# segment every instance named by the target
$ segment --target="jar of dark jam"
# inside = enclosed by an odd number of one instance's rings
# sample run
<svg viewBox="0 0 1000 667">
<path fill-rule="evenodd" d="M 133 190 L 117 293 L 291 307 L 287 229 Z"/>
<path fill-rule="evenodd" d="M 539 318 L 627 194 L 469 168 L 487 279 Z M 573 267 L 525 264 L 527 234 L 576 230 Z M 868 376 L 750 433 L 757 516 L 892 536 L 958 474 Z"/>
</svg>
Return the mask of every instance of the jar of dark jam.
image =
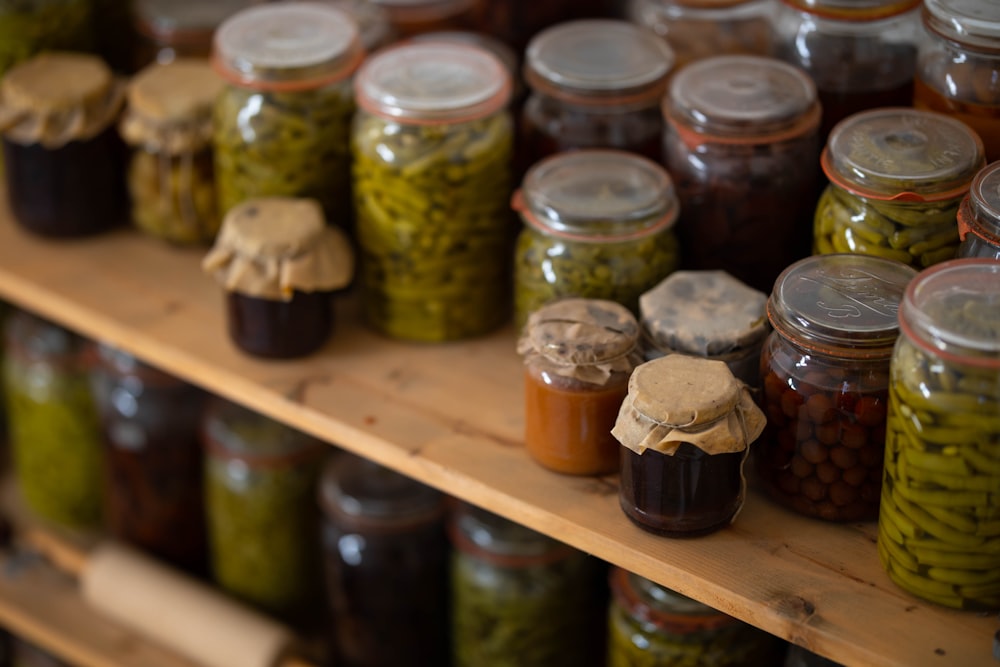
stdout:
<svg viewBox="0 0 1000 667">
<path fill-rule="evenodd" d="M 328 339 L 333 328 L 333 294 L 349 284 L 353 271 L 353 257 L 346 236 L 338 228 L 326 225 L 318 201 L 307 199 L 273 197 L 251 199 L 233 208 L 226 216 L 215 245 L 202 261 L 203 270 L 214 275 L 225 291 L 228 332 L 232 341 L 246 353 L 259 357 L 290 358 L 306 356 L 318 350 Z"/>
<path fill-rule="evenodd" d="M 199 433 L 205 394 L 198 388 L 141 361 L 125 351 L 107 344 L 90 347 L 96 361 L 90 373 L 91 390 L 100 415 L 104 439 L 105 489 L 104 497 L 105 525 L 110 534 L 180 568 L 196 574 L 203 574 L 206 566 L 206 542 L 202 487 L 203 456 Z"/>
<path fill-rule="evenodd" d="M 665 164 L 675 183 L 680 201 L 678 228 L 683 269 L 723 269 L 755 289 L 769 293 L 778 274 L 794 260 L 809 254 L 810 226 L 818 192 L 820 143 L 818 133 L 821 112 L 814 84 L 804 71 L 773 58 L 754 56 L 717 56 L 693 62 L 674 75 L 663 109 L 667 122 L 665 137 Z"/>
<path fill-rule="evenodd" d="M 626 397 L 611 434 L 621 443 L 619 502 L 626 516 L 642 529 L 656 534 L 673 537 L 697 536 L 717 531 L 732 522 L 743 505 L 746 489 L 743 467 L 751 444 L 763 430 L 765 417 L 753 401 L 748 388 L 734 377 L 725 363 L 681 354 L 672 354 L 643 363 L 632 373 Z"/>
<path fill-rule="evenodd" d="M 902 295 L 915 270 L 900 262 L 866 255 L 838 254 L 813 256 L 794 263 L 779 278 L 768 302 L 768 316 L 774 329 L 764 347 L 761 360 L 762 391 L 758 398 L 769 420 L 755 451 L 755 466 L 767 494 L 777 502 L 801 514 L 833 521 L 865 521 L 877 517 L 885 445 L 890 356 L 898 334 L 897 312 Z"/>
<path fill-rule="evenodd" d="M 209 3 L 202 0 L 134 0 L 132 12 L 135 32 L 137 36 L 133 67 L 138 71 L 153 63 L 167 63 L 179 58 L 207 58 L 211 55 L 214 32 L 227 18 L 241 10 L 259 2 L 259 0 L 213 0 Z"/>
<path fill-rule="evenodd" d="M 445 496 L 433 489 L 353 454 L 341 453 L 331 457 L 324 469 L 318 498 L 324 513 L 322 532 L 325 551 L 325 572 L 330 604 L 332 641 L 337 664 L 346 667 L 394 667 L 398 665 L 448 665 L 448 567 L 450 550 L 445 527 Z"/>
<path fill-rule="evenodd" d="M 124 175 L 125 150 L 114 126 L 124 99 L 124 86 L 114 78 L 108 66 L 96 56 L 65 52 L 45 52 L 10 69 L 2 81 L 3 100 L 0 106 L 5 122 L 3 141 L 5 173 L 9 203 L 15 219 L 26 230 L 45 237 L 78 237 L 97 234 L 125 221 L 127 200 Z"/>
<path fill-rule="evenodd" d="M 980 170 L 973 180 L 969 192 L 963 200 L 958 211 L 957 220 L 961 242 L 957 254 L 957 258 L 990 258 L 1000 260 L 1000 160 Z"/>
<path fill-rule="evenodd" d="M 948 114 L 971 127 L 983 140 L 988 162 L 1000 160 L 1000 87 L 996 84 L 1000 76 L 1000 4 L 992 0 L 924 0 L 922 18 L 926 37 L 920 42 L 913 103 L 914 107 Z"/>
<path fill-rule="evenodd" d="M 653 33 L 622 20 L 602 19 L 563 22 L 541 32 L 530 41 L 525 54 L 524 74 L 529 91 L 521 116 L 521 138 L 519 160 L 525 168 L 550 155 L 577 148 L 615 148 L 643 155 L 659 163 L 662 157 L 663 118 L 658 109 L 675 59 L 670 47 Z"/>
</svg>

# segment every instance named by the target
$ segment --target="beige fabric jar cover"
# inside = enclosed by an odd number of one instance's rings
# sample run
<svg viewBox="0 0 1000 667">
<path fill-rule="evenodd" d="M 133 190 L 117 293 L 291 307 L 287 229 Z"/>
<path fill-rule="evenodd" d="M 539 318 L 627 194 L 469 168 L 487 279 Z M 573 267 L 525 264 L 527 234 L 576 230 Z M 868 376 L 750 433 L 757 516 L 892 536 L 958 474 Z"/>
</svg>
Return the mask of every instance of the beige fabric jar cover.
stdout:
<svg viewBox="0 0 1000 667">
<path fill-rule="evenodd" d="M 226 215 L 215 244 L 202 261 L 203 270 L 213 275 L 226 290 L 264 299 L 290 301 L 294 292 L 332 291 L 347 286 L 353 275 L 353 255 L 345 235 L 337 228 L 326 225 L 318 202 L 312 199 L 283 197 L 263 197 L 248 200 L 236 206 Z"/>
<path fill-rule="evenodd" d="M 623 403 L 612 433 L 621 444 L 639 454 L 649 449 L 672 456 L 683 442 L 687 442 L 709 454 L 718 454 L 744 451 L 762 432 L 767 419 L 754 402 L 746 385 L 735 378 L 724 362 L 677 354 L 673 354 L 646 362 L 636 368 L 630 379 L 628 395 Z"/>
</svg>

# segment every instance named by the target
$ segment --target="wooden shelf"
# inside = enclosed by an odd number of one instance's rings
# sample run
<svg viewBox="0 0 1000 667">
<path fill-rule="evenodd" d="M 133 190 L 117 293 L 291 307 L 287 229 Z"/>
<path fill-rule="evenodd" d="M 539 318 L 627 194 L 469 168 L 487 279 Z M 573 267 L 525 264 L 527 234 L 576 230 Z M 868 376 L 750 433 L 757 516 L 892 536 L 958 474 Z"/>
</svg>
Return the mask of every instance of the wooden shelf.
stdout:
<svg viewBox="0 0 1000 667">
<path fill-rule="evenodd" d="M 734 525 L 715 534 L 687 540 L 654 537 L 630 524 L 617 505 L 617 478 L 574 478 L 551 473 L 534 464 L 523 450 L 521 362 L 515 352 L 512 328 L 469 342 L 435 345 L 406 344 L 375 336 L 360 324 L 352 296 L 339 300 L 335 335 L 321 352 L 304 360 L 273 362 L 248 358 L 233 347 L 226 336 L 221 290 L 199 270 L 204 250 L 172 248 L 127 229 L 87 240 L 53 241 L 34 238 L 19 230 L 0 207 L 0 297 L 96 339 L 107 341 L 194 383 L 447 492 L 550 535 L 831 658 L 852 666 L 993 665 L 993 635 L 1000 627 L 996 616 L 952 611 L 917 600 L 892 584 L 881 570 L 875 550 L 875 524 L 832 525 L 791 514 L 752 492 Z"/>
</svg>

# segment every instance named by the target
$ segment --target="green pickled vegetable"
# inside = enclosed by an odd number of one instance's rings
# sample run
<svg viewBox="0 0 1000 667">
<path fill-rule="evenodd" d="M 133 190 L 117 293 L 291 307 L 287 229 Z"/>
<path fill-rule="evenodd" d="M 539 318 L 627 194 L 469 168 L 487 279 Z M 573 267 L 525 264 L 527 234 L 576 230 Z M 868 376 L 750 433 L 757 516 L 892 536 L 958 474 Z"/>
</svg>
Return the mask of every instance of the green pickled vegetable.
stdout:
<svg viewBox="0 0 1000 667">
<path fill-rule="evenodd" d="M 216 209 L 216 193 L 214 183 L 214 172 L 211 153 L 206 150 L 195 155 L 187 154 L 175 157 L 138 150 L 132 156 L 128 173 L 128 182 L 131 201 L 132 222 L 141 230 L 153 236 L 178 244 L 208 244 L 215 238 L 221 222 Z"/>
<path fill-rule="evenodd" d="M 0 78 L 13 66 L 45 50 L 91 51 L 95 46 L 91 0 L 6 0 L 0 4 Z"/>
</svg>

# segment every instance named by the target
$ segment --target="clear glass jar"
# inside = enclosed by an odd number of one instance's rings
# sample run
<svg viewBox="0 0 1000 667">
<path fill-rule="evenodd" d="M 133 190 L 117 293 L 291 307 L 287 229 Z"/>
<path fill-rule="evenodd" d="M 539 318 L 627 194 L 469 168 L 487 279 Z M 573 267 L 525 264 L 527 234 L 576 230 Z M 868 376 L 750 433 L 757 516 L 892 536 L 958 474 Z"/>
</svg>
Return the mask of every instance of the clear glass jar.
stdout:
<svg viewBox="0 0 1000 667">
<path fill-rule="evenodd" d="M 105 489 L 104 494 L 105 526 L 111 535 L 191 573 L 204 574 L 207 562 L 203 496 L 203 455 L 199 431 L 205 395 L 200 389 L 138 360 L 130 354 L 106 343 L 90 347 L 96 362 L 90 372 L 91 393 L 100 415 L 104 439 Z"/>
<path fill-rule="evenodd" d="M 230 16 L 255 4 L 260 4 L 260 0 L 213 0 L 209 3 L 202 0 L 134 0 L 133 17 L 134 29 L 137 36 L 133 66 L 136 72 L 154 63 L 167 63 L 179 58 L 210 58 L 214 34 L 217 28 Z"/>
<path fill-rule="evenodd" d="M 0 77 L 4 76 L 11 67 L 44 51 L 56 50 L 63 51 L 91 51 L 96 45 L 94 31 L 93 0 L 25 0 L 18 2 L 5 2 L 0 5 Z"/>
<path fill-rule="evenodd" d="M 988 162 L 1000 160 L 1000 5 L 992 0 L 924 0 L 922 19 L 926 35 L 919 47 L 913 104 L 917 108 L 945 113 L 963 122 L 974 130 L 983 141 Z"/>
<path fill-rule="evenodd" d="M 331 6 L 308 2 L 280 2 L 245 9 L 227 19 L 215 33 L 213 60 L 217 71 L 229 83 L 217 100 L 213 142 L 220 214 L 224 215 L 235 205 L 252 197 L 283 196 L 313 198 L 320 202 L 328 222 L 348 230 L 352 226 L 349 135 L 355 108 L 350 78 L 364 57 L 358 26 L 349 15 Z"/>
<path fill-rule="evenodd" d="M 521 116 L 521 139 L 518 159 L 526 169 L 544 158 L 570 149 L 589 148 L 615 148 L 644 155 L 658 163 L 662 160 L 663 119 L 658 107 L 675 60 L 670 47 L 651 33 L 622 20 L 579 20 L 560 23 L 536 35 L 530 42 L 525 53 L 524 74 L 529 91 Z"/>
<path fill-rule="evenodd" d="M 352 142 L 358 244 L 360 249 L 360 280 L 366 321 L 377 331 L 394 338 L 425 341 L 445 341 L 481 335 L 498 327 L 509 317 L 512 228 L 510 216 L 512 120 L 506 106 L 512 89 L 507 67 L 489 51 L 472 45 L 437 42 L 410 42 L 387 48 L 369 58 L 356 76 L 356 96 L 360 107 L 355 119 Z"/>
<path fill-rule="evenodd" d="M 994 612 L 1000 605 L 1000 539 L 995 528 L 1000 518 L 996 497 L 1000 484 L 1000 336 L 1000 263 L 986 259 L 961 259 L 943 263 L 920 273 L 907 289 L 900 311 L 901 333 L 892 358 L 884 482 L 879 510 L 878 553 L 891 580 L 915 596 L 953 608 Z"/>
<path fill-rule="evenodd" d="M 362 45 L 368 54 L 390 44 L 398 39 L 387 10 L 375 0 L 319 0 L 324 3 L 335 7 L 350 15 L 358 25 Z"/>
<path fill-rule="evenodd" d="M 485 0 L 369 0 L 380 6 L 386 14 L 394 32 L 401 40 L 423 33 L 445 30 L 464 30 L 473 29 L 475 18 Z"/>
<path fill-rule="evenodd" d="M 805 70 L 816 84 L 823 115 L 820 134 L 824 140 L 839 121 L 855 113 L 873 108 L 910 106 L 913 98 L 913 83 L 920 26 L 920 0 L 780 0 L 774 21 L 777 57 Z"/>
<path fill-rule="evenodd" d="M 680 260 L 677 239 L 672 228 L 679 212 L 671 177 L 663 167 L 641 156 L 617 150 L 583 149 L 559 154 L 543 160 L 530 169 L 512 203 L 523 222 L 514 253 L 514 306 L 516 327 L 522 327 L 531 313 L 546 303 L 563 297 L 582 297 L 615 301 L 637 314 L 640 295 L 675 270 Z"/>
<path fill-rule="evenodd" d="M 778 274 L 795 260 L 808 254 L 809 230 L 819 186 L 819 124 L 821 112 L 813 82 L 803 71 L 776 59 L 756 56 L 721 56 L 701 59 L 681 69 L 674 77 L 663 106 L 667 124 L 665 136 L 665 164 L 676 185 L 681 207 L 677 226 L 683 269 L 723 269 L 753 288 L 769 293 Z"/>
<path fill-rule="evenodd" d="M 832 132 L 821 159 L 823 169 L 830 181 L 817 203 L 814 219 L 814 250 L 815 254 L 856 253 L 883 257 L 905 263 L 919 270 L 954 257 L 960 242 L 957 221 L 958 208 L 976 174 L 984 165 L 982 142 L 969 127 L 958 121 L 938 113 L 904 108 L 892 108 L 860 112 L 843 121 Z"/>
<path fill-rule="evenodd" d="M 1000 260 L 1000 160 L 980 170 L 973 180 L 969 192 L 963 200 L 958 210 L 957 219 L 961 242 L 957 252 L 957 258 L 990 258 Z"/>
<path fill-rule="evenodd" d="M 481 667 L 485 665 L 516 665 L 520 667 L 596 667 L 603 664 L 601 646 L 606 605 L 602 597 L 604 571 L 599 561 L 551 538 L 483 510 L 464 504 L 454 509 L 449 526 L 454 548 L 451 569 L 452 664 L 456 667 Z"/>
<path fill-rule="evenodd" d="M 84 339 L 58 325 L 26 312 L 15 310 L 5 320 L 4 389 L 13 469 L 21 496 L 30 511 L 45 520 L 74 528 L 93 529 L 100 525 L 103 489 L 103 442 L 98 412 L 89 391 Z"/>
<path fill-rule="evenodd" d="M 768 303 L 768 315 L 774 329 L 765 345 L 761 360 L 762 389 L 759 399 L 769 421 L 755 449 L 755 466 L 767 494 L 779 503 L 803 515 L 834 521 L 865 521 L 877 516 L 885 445 L 890 356 L 898 334 L 897 313 L 903 292 L 917 272 L 900 262 L 864 255 L 839 254 L 808 257 L 792 265 L 779 277 Z"/>
<path fill-rule="evenodd" d="M 324 469 L 319 497 L 324 516 L 322 531 L 331 628 L 336 664 L 346 667 L 395 667 L 399 665 L 444 665 L 448 663 L 448 568 L 450 549 L 446 533 L 445 496 L 431 488 L 357 456 L 343 453 L 331 457 Z"/>
</svg>

